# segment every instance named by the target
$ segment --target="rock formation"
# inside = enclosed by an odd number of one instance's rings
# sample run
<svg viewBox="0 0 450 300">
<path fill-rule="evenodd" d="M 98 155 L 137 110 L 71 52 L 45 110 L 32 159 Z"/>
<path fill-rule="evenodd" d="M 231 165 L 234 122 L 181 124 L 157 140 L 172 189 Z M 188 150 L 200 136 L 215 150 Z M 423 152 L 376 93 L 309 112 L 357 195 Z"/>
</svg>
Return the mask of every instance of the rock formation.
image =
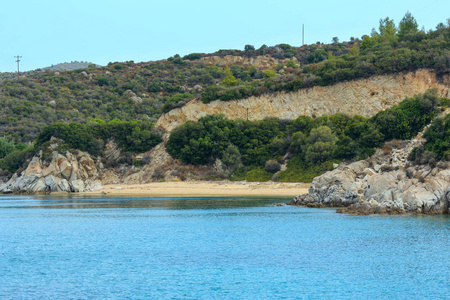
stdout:
<svg viewBox="0 0 450 300">
<path fill-rule="evenodd" d="M 149 163 L 138 166 L 121 162 L 121 152 L 116 143 L 112 140 L 107 141 L 101 157 L 93 157 L 87 153 L 77 150 L 66 151 L 64 154 L 54 150 L 64 141 L 52 137 L 50 144 L 46 151 L 51 154 L 49 160 L 41 150 L 30 160 L 25 170 L 15 174 L 5 183 L 0 183 L 0 193 L 27 193 L 76 192 L 94 191 L 102 188 L 102 185 L 111 184 L 133 184 L 146 183 L 165 178 L 169 180 L 178 179 L 177 171 L 172 168 L 174 161 L 165 150 L 165 144 L 160 144 L 145 154 Z"/>
<path fill-rule="evenodd" d="M 358 214 L 386 213 L 390 214 L 409 213 L 426 213 L 437 214 L 450 213 L 450 170 L 447 164 L 440 162 L 435 166 L 425 165 L 409 166 L 405 159 L 414 146 L 421 144 L 423 140 L 415 139 L 400 148 L 393 149 L 392 153 L 386 154 L 380 149 L 371 158 L 349 164 L 342 164 L 334 170 L 315 178 L 312 183 L 308 194 L 298 196 L 289 204 L 296 205 L 302 205 L 314 207 L 346 207 L 338 210 L 338 212 Z"/>
<path fill-rule="evenodd" d="M 66 151 L 65 156 L 53 150 L 51 162 L 47 162 L 42 159 L 42 150 L 38 155 L 33 157 L 25 170 L 20 173 L 16 173 L 7 183 L 0 186 L 0 192 L 7 193 L 35 193 L 58 192 L 80 192 L 89 191 L 101 188 L 100 178 L 98 169 L 103 167 L 99 163 L 95 163 L 89 154 L 78 150 L 73 152 Z"/>
<path fill-rule="evenodd" d="M 371 117 L 380 111 L 400 102 L 406 98 L 422 93 L 431 88 L 438 88 L 438 95 L 444 97 L 450 97 L 449 85 L 450 81 L 450 76 L 438 80 L 435 73 L 425 69 L 422 69 L 414 72 L 375 76 L 369 78 L 340 83 L 330 86 L 322 87 L 318 86 L 289 93 L 283 92 L 227 102 L 217 100 L 210 103 L 205 104 L 198 100 L 194 100 L 179 108 L 174 109 L 162 115 L 156 125 L 163 128 L 169 132 L 189 120 L 195 121 L 202 117 L 212 114 L 224 114 L 230 119 L 247 118 L 247 108 L 249 120 L 259 120 L 268 117 L 276 117 L 282 119 L 294 119 L 301 115 L 316 116 L 339 113 L 350 115 L 360 115 Z"/>
</svg>

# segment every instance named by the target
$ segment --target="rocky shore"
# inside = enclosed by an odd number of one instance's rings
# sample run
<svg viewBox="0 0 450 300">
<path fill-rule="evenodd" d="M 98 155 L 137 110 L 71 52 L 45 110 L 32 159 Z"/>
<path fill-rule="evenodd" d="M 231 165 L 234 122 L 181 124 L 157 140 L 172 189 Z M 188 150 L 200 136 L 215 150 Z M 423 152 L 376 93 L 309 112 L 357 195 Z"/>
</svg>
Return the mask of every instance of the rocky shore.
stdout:
<svg viewBox="0 0 450 300">
<path fill-rule="evenodd" d="M 408 213 L 431 214 L 450 214 L 450 169 L 447 163 L 440 162 L 434 165 L 418 165 L 412 166 L 405 160 L 414 147 L 424 142 L 420 139 L 414 139 L 399 147 L 387 150 L 379 150 L 370 158 L 348 164 L 342 164 L 335 169 L 315 178 L 312 183 L 307 194 L 300 195 L 294 198 L 289 204 L 294 205 L 314 207 L 342 207 L 336 212 L 355 214 L 399 214 Z"/>
<path fill-rule="evenodd" d="M 46 161 L 42 158 L 42 154 L 33 157 L 25 170 L 20 173 L 15 173 L 8 182 L 0 185 L 0 193 L 39 193 L 62 192 L 80 192 L 91 191 L 102 188 L 98 169 L 102 167 L 91 158 L 89 154 L 81 151 L 71 152 L 67 151 L 64 155 L 54 152 L 51 161 Z"/>
</svg>

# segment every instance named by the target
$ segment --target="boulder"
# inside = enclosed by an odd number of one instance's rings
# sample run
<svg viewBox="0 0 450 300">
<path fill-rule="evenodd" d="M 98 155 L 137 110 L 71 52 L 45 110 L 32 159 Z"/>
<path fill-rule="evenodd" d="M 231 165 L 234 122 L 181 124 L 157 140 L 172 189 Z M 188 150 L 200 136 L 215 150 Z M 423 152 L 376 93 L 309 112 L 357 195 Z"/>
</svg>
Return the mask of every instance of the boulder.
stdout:
<svg viewBox="0 0 450 300">
<path fill-rule="evenodd" d="M 194 86 L 193 89 L 195 92 L 199 93 L 203 91 L 203 90 L 202 86 L 201 86 L 197 84 L 197 85 Z"/>
</svg>

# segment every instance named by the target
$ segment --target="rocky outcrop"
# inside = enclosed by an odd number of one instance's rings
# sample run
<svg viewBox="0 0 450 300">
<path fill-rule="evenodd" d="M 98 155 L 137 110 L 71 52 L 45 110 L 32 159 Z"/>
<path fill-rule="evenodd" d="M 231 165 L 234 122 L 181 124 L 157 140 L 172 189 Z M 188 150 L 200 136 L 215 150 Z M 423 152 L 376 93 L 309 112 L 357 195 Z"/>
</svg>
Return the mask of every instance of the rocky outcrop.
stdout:
<svg viewBox="0 0 450 300">
<path fill-rule="evenodd" d="M 102 157 L 92 157 L 88 153 L 76 150 L 67 151 L 62 154 L 57 151 L 59 143 L 63 145 L 63 141 L 52 137 L 45 155 L 42 150 L 30 160 L 25 170 L 15 174 L 5 183 L 0 183 L 0 193 L 20 193 L 83 192 L 99 190 L 103 185 L 114 184 L 137 184 L 153 182 L 161 179 L 180 180 L 180 168 L 165 150 L 165 145 L 161 144 L 144 154 L 136 155 L 134 160 L 138 158 L 142 160 L 142 156 L 146 156 L 146 162 L 136 166 L 123 161 L 120 149 L 113 140 L 108 140 L 102 153 Z"/>
<path fill-rule="evenodd" d="M 168 133 L 188 120 L 195 121 L 209 114 L 224 114 L 231 119 L 246 119 L 248 110 L 248 119 L 253 120 L 258 120 L 270 117 L 276 117 L 282 119 L 294 119 L 301 115 L 316 116 L 328 114 L 342 113 L 348 115 L 362 115 L 368 117 L 373 116 L 378 112 L 400 102 L 405 98 L 424 93 L 428 89 L 437 87 L 439 96 L 450 97 L 450 91 L 449 86 L 450 80 L 448 76 L 438 80 L 435 73 L 425 69 L 413 72 L 390 75 L 376 76 L 369 78 L 339 83 L 331 86 L 323 87 L 318 86 L 289 93 L 282 92 L 234 101 L 215 101 L 205 104 L 198 100 L 194 100 L 181 107 L 172 110 L 162 115 L 157 122 L 156 126 L 163 127 Z"/>
<path fill-rule="evenodd" d="M 342 164 L 336 169 L 326 173 L 314 179 L 307 194 L 296 197 L 290 204 L 317 207 L 331 206 L 336 207 L 345 207 L 338 210 L 338 212 L 357 214 L 363 214 L 384 213 L 388 214 L 413 213 L 445 214 L 450 213 L 450 167 L 445 163 L 439 163 L 435 166 L 423 165 L 407 167 L 400 158 L 405 157 L 407 153 L 411 151 L 411 144 L 421 144 L 420 140 L 415 139 L 403 148 L 394 150 L 388 155 L 379 150 L 369 159 L 348 164 Z"/>
<path fill-rule="evenodd" d="M 247 66 L 254 66 L 258 68 L 268 68 L 278 64 L 284 64 L 288 61 L 292 59 L 297 65 L 299 61 L 295 57 L 288 59 L 277 59 L 272 57 L 268 55 L 252 57 L 237 56 L 229 55 L 224 56 L 216 56 L 204 57 L 198 60 L 207 65 L 212 65 L 225 66 L 230 65 L 239 64 Z"/>
<path fill-rule="evenodd" d="M 99 175 L 98 166 L 88 153 L 80 151 L 70 152 L 68 151 L 63 155 L 54 150 L 50 163 L 42 160 L 42 152 L 38 155 L 33 157 L 25 170 L 20 173 L 16 173 L 7 183 L 0 186 L 0 192 L 7 193 L 35 193 L 58 192 L 79 192 L 90 191 L 101 188 L 100 176 Z"/>
<path fill-rule="evenodd" d="M 138 97 L 134 92 L 130 90 L 127 90 L 123 93 L 126 95 L 132 100 L 133 100 L 135 104 L 141 104 L 143 102 L 142 98 Z"/>
</svg>

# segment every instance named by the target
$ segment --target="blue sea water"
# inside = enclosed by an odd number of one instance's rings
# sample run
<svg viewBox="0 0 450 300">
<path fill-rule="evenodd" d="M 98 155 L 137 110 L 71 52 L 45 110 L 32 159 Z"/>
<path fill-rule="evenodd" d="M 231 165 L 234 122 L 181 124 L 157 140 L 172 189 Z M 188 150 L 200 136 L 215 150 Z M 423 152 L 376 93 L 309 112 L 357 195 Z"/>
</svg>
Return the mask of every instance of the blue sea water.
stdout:
<svg viewBox="0 0 450 300">
<path fill-rule="evenodd" d="M 352 216 L 335 213 L 335 209 L 318 209 L 271 205 L 275 202 L 286 202 L 286 199 L 261 198 L 103 198 L 24 196 L 2 196 L 0 200 L 0 299 L 346 299 L 450 299 L 450 216 L 407 215 L 399 216 Z"/>
</svg>

